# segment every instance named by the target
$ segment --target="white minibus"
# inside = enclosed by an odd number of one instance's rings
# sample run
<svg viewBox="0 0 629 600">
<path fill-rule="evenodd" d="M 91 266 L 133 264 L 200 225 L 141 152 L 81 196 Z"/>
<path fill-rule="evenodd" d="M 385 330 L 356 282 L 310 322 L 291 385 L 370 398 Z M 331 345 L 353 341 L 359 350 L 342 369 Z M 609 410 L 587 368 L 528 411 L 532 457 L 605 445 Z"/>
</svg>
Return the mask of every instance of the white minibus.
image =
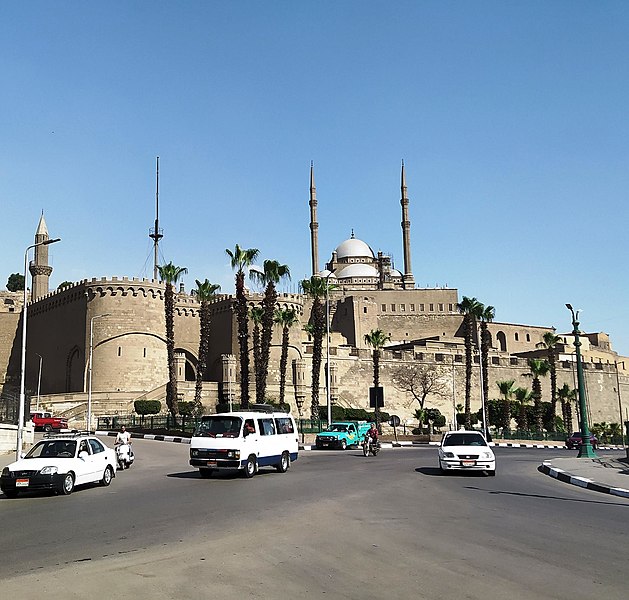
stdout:
<svg viewBox="0 0 629 600">
<path fill-rule="evenodd" d="M 248 479 L 257 473 L 259 467 L 272 466 L 284 474 L 298 457 L 298 433 L 296 423 L 289 413 L 255 411 L 221 413 L 204 416 L 201 421 L 191 440 L 190 451 L 190 465 L 198 468 L 202 478 L 210 477 L 213 471 L 220 469 L 235 469 L 242 470 Z"/>
</svg>

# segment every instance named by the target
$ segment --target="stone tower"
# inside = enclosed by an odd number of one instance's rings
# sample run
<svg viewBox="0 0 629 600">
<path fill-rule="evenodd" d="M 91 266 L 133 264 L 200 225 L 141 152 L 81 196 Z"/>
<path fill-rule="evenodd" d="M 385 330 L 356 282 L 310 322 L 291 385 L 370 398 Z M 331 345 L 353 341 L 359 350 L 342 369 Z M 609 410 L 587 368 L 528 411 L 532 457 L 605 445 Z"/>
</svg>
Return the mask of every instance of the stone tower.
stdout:
<svg viewBox="0 0 629 600">
<path fill-rule="evenodd" d="M 318 250 L 318 233 L 317 210 L 316 188 L 314 178 L 314 169 L 313 164 L 311 161 L 310 178 L 310 199 L 309 203 L 310 209 L 311 250 L 312 266 L 312 275 L 316 275 L 319 273 Z"/>
<path fill-rule="evenodd" d="M 33 302 L 49 293 L 49 278 L 53 270 L 48 263 L 48 245 L 40 245 L 35 247 L 34 255 L 34 259 L 30 264 L 29 268 L 32 278 L 31 302 Z M 42 213 L 35 236 L 35 245 L 50 239 L 43 213 Z"/>
<path fill-rule="evenodd" d="M 401 200 L 402 212 L 402 222 L 401 222 L 403 237 L 403 246 L 404 264 L 403 285 L 404 289 L 413 289 L 415 285 L 411 264 L 410 231 L 410 223 L 408 211 L 409 201 L 407 194 L 407 188 L 405 178 L 405 170 L 404 163 L 402 160 L 401 177 L 401 190 L 402 196 Z"/>
</svg>

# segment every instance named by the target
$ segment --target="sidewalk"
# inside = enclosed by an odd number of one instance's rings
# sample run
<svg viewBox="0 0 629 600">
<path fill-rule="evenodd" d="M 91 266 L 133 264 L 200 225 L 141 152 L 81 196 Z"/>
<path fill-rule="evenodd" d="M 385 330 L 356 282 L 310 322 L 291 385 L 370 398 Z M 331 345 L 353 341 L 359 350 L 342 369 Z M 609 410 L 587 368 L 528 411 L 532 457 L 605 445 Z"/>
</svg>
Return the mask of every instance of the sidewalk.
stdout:
<svg viewBox="0 0 629 600">
<path fill-rule="evenodd" d="M 591 490 L 622 497 L 629 498 L 629 460 L 623 457 L 607 455 L 600 455 L 594 459 L 572 457 L 568 458 L 557 458 L 543 462 L 539 467 L 540 471 L 563 482 L 582 487 Z"/>
</svg>

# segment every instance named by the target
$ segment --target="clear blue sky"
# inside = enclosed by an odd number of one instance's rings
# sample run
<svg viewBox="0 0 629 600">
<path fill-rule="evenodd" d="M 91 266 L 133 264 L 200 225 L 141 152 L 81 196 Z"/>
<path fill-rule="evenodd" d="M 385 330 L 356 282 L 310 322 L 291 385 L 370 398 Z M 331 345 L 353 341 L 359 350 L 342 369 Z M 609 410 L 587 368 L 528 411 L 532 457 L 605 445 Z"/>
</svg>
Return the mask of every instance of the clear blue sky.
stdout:
<svg viewBox="0 0 629 600">
<path fill-rule="evenodd" d="M 0 6 L 0 287 L 13 272 L 22 272 L 24 249 L 31 244 L 42 209 L 51 235 L 64 241 L 51 247 L 52 286 L 95 276 L 152 276 L 152 254 L 148 231 L 154 221 L 155 157 L 160 155 L 160 222 L 165 234 L 160 251 L 164 259 L 189 268 L 186 289 L 205 277 L 233 292 L 233 276 L 224 250 L 238 243 L 291 266 L 293 284 L 309 274 L 309 161 L 314 160 L 319 208 L 321 265 L 354 228 L 355 236 L 392 255 L 401 269 L 400 163 L 405 159 L 410 206 L 413 270 L 418 286 L 447 285 L 496 307 L 496 320 L 571 329 L 566 301 L 582 309 L 582 329 L 610 333 L 615 350 L 629 355 L 627 260 L 629 167 L 629 2 L 615 2 L 281 1 L 147 2 L 3 2 Z"/>
</svg>

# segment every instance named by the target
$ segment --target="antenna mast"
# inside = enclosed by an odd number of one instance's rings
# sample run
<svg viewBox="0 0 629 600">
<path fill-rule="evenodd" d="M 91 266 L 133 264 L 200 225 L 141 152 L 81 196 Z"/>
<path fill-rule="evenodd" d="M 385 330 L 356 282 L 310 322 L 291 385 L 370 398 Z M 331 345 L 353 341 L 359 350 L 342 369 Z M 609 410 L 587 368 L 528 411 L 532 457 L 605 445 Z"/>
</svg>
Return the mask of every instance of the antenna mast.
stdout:
<svg viewBox="0 0 629 600">
<path fill-rule="evenodd" d="M 149 236 L 154 242 L 154 264 L 153 279 L 157 281 L 158 279 L 158 251 L 159 241 L 163 236 L 163 229 L 159 229 L 159 157 L 157 157 L 156 162 L 156 214 L 154 228 L 149 229 Z"/>
</svg>

